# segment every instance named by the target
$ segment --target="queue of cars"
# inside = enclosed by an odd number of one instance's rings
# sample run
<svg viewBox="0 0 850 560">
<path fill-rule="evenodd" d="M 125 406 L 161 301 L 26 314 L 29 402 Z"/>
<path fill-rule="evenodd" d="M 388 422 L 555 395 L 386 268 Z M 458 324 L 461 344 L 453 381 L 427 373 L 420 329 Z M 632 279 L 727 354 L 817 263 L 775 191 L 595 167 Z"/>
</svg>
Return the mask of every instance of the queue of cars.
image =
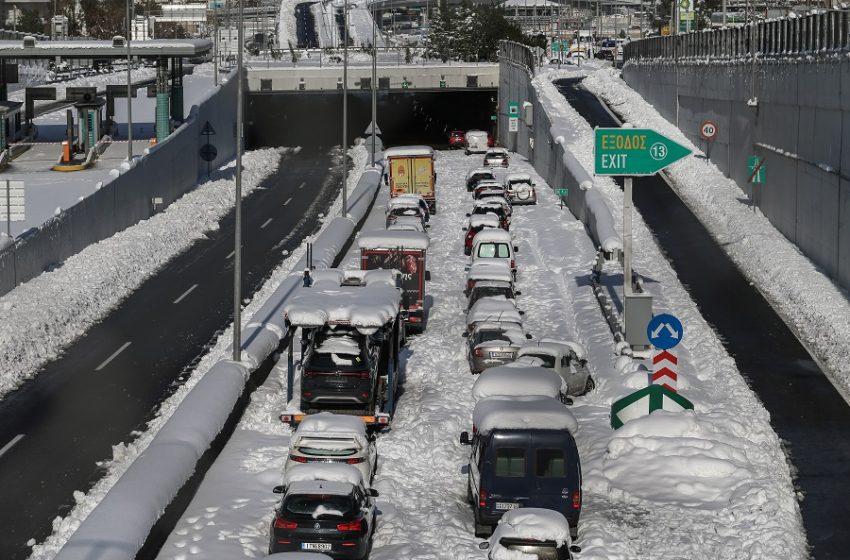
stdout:
<svg viewBox="0 0 850 560">
<path fill-rule="evenodd" d="M 479 375 L 473 388 L 474 405 L 472 429 L 460 434 L 460 444 L 470 447 L 467 471 L 467 499 L 471 507 L 476 537 L 491 537 L 480 548 L 489 550 L 489 558 L 511 558 L 522 552 L 540 559 L 564 560 L 580 549 L 569 545 L 575 536 L 582 504 L 580 459 L 574 436 L 579 425 L 569 408 L 574 396 L 585 394 L 596 386 L 587 367 L 585 348 L 575 342 L 547 337 L 536 339 L 525 330 L 515 282 L 522 269 L 517 264 L 518 249 L 509 233 L 515 204 L 536 204 L 536 189 L 529 175 L 510 171 L 510 153 L 499 148 L 486 152 L 482 166 L 472 169 L 465 178 L 465 187 L 474 196 L 474 206 L 464 231 L 464 253 L 470 256 L 465 288 L 468 300 L 465 339 L 470 372 Z"/>
</svg>

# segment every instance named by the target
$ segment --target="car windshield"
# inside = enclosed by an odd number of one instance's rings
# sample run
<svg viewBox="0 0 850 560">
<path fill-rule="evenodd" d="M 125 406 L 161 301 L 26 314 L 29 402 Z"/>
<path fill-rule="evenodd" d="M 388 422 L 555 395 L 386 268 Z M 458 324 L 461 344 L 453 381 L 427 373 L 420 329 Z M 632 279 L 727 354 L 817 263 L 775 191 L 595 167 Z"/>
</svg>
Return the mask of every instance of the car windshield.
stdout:
<svg viewBox="0 0 850 560">
<path fill-rule="evenodd" d="M 510 252 L 508 244 L 504 243 L 480 243 L 477 255 L 480 258 L 510 258 Z"/>
<path fill-rule="evenodd" d="M 292 518 L 325 519 L 345 517 L 350 516 L 355 510 L 354 499 L 349 495 L 321 494 L 300 494 L 287 497 L 283 504 L 281 511 L 286 517 Z"/>
<path fill-rule="evenodd" d="M 470 306 L 483 297 L 496 297 L 503 296 L 509 299 L 513 299 L 513 294 L 509 288 L 505 287 L 476 287 L 473 291 L 470 298 Z"/>
<path fill-rule="evenodd" d="M 522 356 L 527 356 L 541 360 L 543 367 L 550 368 L 555 368 L 555 357 L 545 354 L 526 353 Z"/>
<path fill-rule="evenodd" d="M 543 542 L 526 541 L 510 539 L 502 539 L 500 543 L 502 547 L 510 551 L 517 551 L 523 553 L 522 557 L 525 558 L 527 555 L 538 559 L 536 560 L 560 560 L 559 553 L 554 542 L 543 543 Z"/>
<path fill-rule="evenodd" d="M 360 371 L 369 368 L 364 337 L 355 331 L 348 333 L 340 334 L 320 335 L 315 342 L 313 351 L 305 367 L 307 370 L 331 372 L 340 371 Z"/>
<path fill-rule="evenodd" d="M 296 447 L 296 452 L 302 455 L 318 457 L 348 457 L 357 453 L 357 449 L 354 447 L 335 447 L 331 446 L 325 447 L 319 447 L 314 443 L 311 445 L 304 445 Z"/>
</svg>

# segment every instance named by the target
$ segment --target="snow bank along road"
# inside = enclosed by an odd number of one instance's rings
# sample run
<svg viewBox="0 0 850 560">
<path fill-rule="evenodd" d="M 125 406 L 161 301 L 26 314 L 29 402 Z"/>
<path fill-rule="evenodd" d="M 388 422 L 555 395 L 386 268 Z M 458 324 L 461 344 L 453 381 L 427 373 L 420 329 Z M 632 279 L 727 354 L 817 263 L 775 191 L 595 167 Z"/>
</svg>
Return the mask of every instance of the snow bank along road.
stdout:
<svg viewBox="0 0 850 560">
<path fill-rule="evenodd" d="M 788 278 L 765 287 L 758 277 L 768 273 L 758 261 L 737 256 L 734 261 L 749 274 L 747 279 L 724 252 L 724 248 L 735 256 L 740 244 L 765 243 L 760 259 L 773 260 L 772 253 L 793 255 L 786 260 L 789 270 L 779 263 L 780 274 L 794 274 L 799 270 L 802 278 L 811 278 L 810 263 L 794 261 L 800 254 L 771 226 L 762 233 L 744 233 L 760 225 L 747 223 L 735 229 L 734 237 L 725 237 L 721 244 L 714 240 L 671 188 L 712 192 L 704 195 L 723 199 L 723 192 L 714 182 L 714 173 L 729 181 L 712 165 L 696 160 L 674 166 L 670 186 L 657 177 L 637 178 L 635 185 L 635 202 L 674 267 L 705 316 L 720 335 L 724 345 L 770 414 L 772 426 L 783 440 L 794 466 L 795 484 L 804 498 L 801 508 L 808 541 L 816 558 L 843 557 L 850 546 L 850 533 L 844 530 L 844 521 L 850 513 L 848 502 L 833 497 L 846 494 L 846 466 L 850 460 L 850 407 L 766 299 L 776 300 L 776 290 L 783 290 L 782 283 L 796 282 Z M 592 95 L 570 82 L 558 82 L 560 88 L 592 126 L 617 126 Z M 715 215 L 725 206 L 722 201 L 705 210 L 692 198 L 682 197 L 698 207 L 696 213 L 714 227 L 711 221 L 727 219 L 740 207 L 748 218 L 752 216 L 737 199 L 726 204 L 734 206 L 722 218 Z M 819 308 L 788 309 L 789 300 L 777 305 L 793 325 L 806 324 Z M 830 337 L 835 324 L 840 325 L 844 304 L 834 307 L 835 317 L 822 313 L 823 334 Z M 788 299 L 805 308 L 814 298 L 807 293 L 812 286 L 800 286 L 791 289 Z M 615 108 L 647 120 L 654 111 L 649 107 L 633 107 L 638 101 L 633 99 Z M 626 86 L 607 79 L 609 92 Z M 757 286 L 774 296 L 764 297 L 748 280 L 754 278 Z M 832 290 L 824 289 L 820 292 L 829 301 Z M 823 279 L 813 278 L 813 285 L 818 285 Z M 776 238 L 769 242 L 771 232 Z"/>
<path fill-rule="evenodd" d="M 120 242 L 109 251 L 105 242 L 89 249 L 105 251 L 87 262 L 85 252 L 75 257 L 91 277 L 100 277 L 97 267 L 104 267 L 102 284 L 89 286 L 71 261 L 52 275 L 60 290 L 63 278 L 67 282 L 57 310 L 39 304 L 37 294 L 50 295 L 42 277 L 29 287 L 24 285 L 4 298 L 9 313 L 27 310 L 27 301 L 43 309 L 20 319 L 20 325 L 42 321 L 41 312 L 61 316 L 83 333 L 90 324 L 79 324 L 81 309 L 94 308 L 120 293 L 120 286 L 138 281 L 140 286 L 113 311 L 104 310 L 102 320 L 64 350 L 61 356 L 40 368 L 35 377 L 0 403 L 0 447 L 11 444 L 0 457 L 0 526 L 0 558 L 25 558 L 29 555 L 28 539 L 41 540 L 51 532 L 51 519 L 66 514 L 75 503 L 76 491 L 86 491 L 103 473 L 97 463 L 113 458 L 113 445 L 132 441 L 161 403 L 186 377 L 192 364 L 230 321 L 231 304 L 225 294 L 232 293 L 232 215 L 228 215 L 187 250 L 144 281 L 151 272 L 142 256 L 153 244 L 181 245 L 198 217 L 190 214 L 176 232 L 165 226 L 134 237 L 130 229 L 112 239 Z M 324 153 L 301 153 L 285 158 L 278 167 L 279 155 L 267 150 L 272 158 L 268 176 L 244 205 L 243 262 L 245 294 L 247 298 L 281 260 L 281 252 L 293 251 L 318 225 L 318 212 L 328 206 L 339 184 L 328 169 L 335 159 Z M 33 345 L 50 346 L 63 333 L 45 319 L 44 328 L 27 339 L 6 331 L 0 339 L 4 352 L 19 352 Z M 10 355 L 9 368 L 37 363 L 38 356 Z M 71 297 L 77 282 L 89 287 L 79 301 Z M 120 278 L 110 280 L 109 269 L 129 266 Z M 222 199 L 232 203 L 232 187 L 221 190 Z M 213 211 L 211 202 L 196 209 L 203 214 Z M 182 215 L 165 213 L 163 220 L 177 221 Z M 246 181 L 254 181 L 254 169 L 249 168 Z M 247 165 L 258 165 L 249 156 Z"/>
<path fill-rule="evenodd" d="M 575 340 L 586 346 L 597 388 L 572 406 L 579 421 L 578 441 L 584 474 L 583 507 L 578 540 L 582 559 L 805 558 L 805 543 L 789 470 L 767 415 L 659 251 L 643 222 L 637 216 L 638 270 L 653 271 L 656 311 L 672 311 L 684 320 L 688 334 L 680 349 L 680 390 L 696 404 L 695 412 L 678 415 L 653 414 L 613 433 L 609 426 L 610 402 L 646 384 L 648 376 L 637 361 L 615 357 L 613 341 L 588 282 L 595 251 L 580 222 L 555 204 L 556 198 L 525 160 L 513 155 L 512 169 L 531 173 L 538 185 L 539 205 L 515 209 L 512 230 L 520 249 L 518 285 L 526 329 L 537 338 L 548 335 Z M 472 513 L 466 501 L 466 476 L 461 472 L 469 450 L 458 443 L 458 434 L 471 426 L 473 376 L 469 372 L 464 351 L 464 265 L 461 228 L 472 200 L 462 184 L 467 170 L 480 164 L 480 157 L 440 151 L 437 163 L 439 213 L 432 217 L 428 260 L 431 279 L 425 289 L 433 299 L 426 333 L 410 339 L 404 357 L 403 389 L 390 432 L 378 435 L 379 460 L 374 486 L 380 491 L 378 524 L 372 560 L 485 558 L 473 535 Z M 270 489 L 280 482 L 291 431 L 276 419 L 285 406 L 286 364 L 273 370 L 265 385 L 255 393 L 242 421 L 160 553 L 162 559 L 262 557 L 267 550 L 272 509 L 277 499 Z M 618 215 L 614 187 L 604 192 Z M 356 268 L 356 257 L 350 254 L 344 266 Z"/>
</svg>

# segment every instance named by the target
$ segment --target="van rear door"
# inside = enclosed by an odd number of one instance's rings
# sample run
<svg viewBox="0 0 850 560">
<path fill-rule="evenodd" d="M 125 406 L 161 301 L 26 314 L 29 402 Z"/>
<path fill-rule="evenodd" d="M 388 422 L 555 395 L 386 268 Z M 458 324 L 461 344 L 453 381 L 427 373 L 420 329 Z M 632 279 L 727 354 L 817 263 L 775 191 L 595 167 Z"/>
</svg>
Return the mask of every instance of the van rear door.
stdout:
<svg viewBox="0 0 850 560">
<path fill-rule="evenodd" d="M 575 441 L 567 431 L 547 431 L 548 433 L 535 433 L 532 438 L 530 467 L 535 481 L 535 491 L 529 506 L 555 510 L 563 514 L 574 524 L 578 517 L 581 500 L 581 468 Z"/>
</svg>

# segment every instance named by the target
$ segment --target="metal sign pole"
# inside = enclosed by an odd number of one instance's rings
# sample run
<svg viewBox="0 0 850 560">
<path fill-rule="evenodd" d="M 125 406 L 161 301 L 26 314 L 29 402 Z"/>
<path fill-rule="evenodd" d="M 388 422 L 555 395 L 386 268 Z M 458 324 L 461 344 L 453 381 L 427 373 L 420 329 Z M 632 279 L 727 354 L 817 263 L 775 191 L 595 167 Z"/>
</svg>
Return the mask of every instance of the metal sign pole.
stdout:
<svg viewBox="0 0 850 560">
<path fill-rule="evenodd" d="M 243 0 L 238 0 L 237 67 L 236 156 L 235 192 L 234 265 L 233 356 L 233 361 L 239 361 L 241 357 L 241 235 L 242 160 L 243 148 L 242 142 L 243 134 L 243 33 Z"/>
<path fill-rule="evenodd" d="M 624 261 L 624 293 L 631 296 L 632 290 L 632 205 L 632 177 L 629 176 L 624 178 L 624 192 L 623 235 Z"/>
<path fill-rule="evenodd" d="M 343 49 L 344 53 L 343 82 L 343 107 L 342 140 L 342 216 L 347 216 L 348 207 L 347 204 L 347 177 L 348 173 L 347 164 L 347 80 L 348 58 L 348 0 L 344 1 L 344 26 L 343 39 L 344 45 Z"/>
<path fill-rule="evenodd" d="M 6 201 L 7 223 L 7 235 L 11 240 L 11 205 L 10 201 L 11 197 L 10 194 L 10 182 L 7 180 L 4 181 L 6 192 Z"/>
<path fill-rule="evenodd" d="M 132 134 L 132 89 L 131 66 L 131 37 L 132 32 L 131 27 L 131 1 L 127 0 L 127 37 L 126 41 L 127 53 L 127 96 L 128 100 L 127 105 L 127 132 L 128 146 L 127 151 L 128 163 L 132 161 L 133 157 Z"/>
<path fill-rule="evenodd" d="M 375 18 L 375 9 L 373 5 L 372 18 L 373 16 L 373 29 L 372 48 L 373 52 L 372 63 L 372 145 L 371 167 L 375 167 L 376 135 L 376 124 L 377 74 L 376 70 L 377 58 L 377 24 Z"/>
</svg>

